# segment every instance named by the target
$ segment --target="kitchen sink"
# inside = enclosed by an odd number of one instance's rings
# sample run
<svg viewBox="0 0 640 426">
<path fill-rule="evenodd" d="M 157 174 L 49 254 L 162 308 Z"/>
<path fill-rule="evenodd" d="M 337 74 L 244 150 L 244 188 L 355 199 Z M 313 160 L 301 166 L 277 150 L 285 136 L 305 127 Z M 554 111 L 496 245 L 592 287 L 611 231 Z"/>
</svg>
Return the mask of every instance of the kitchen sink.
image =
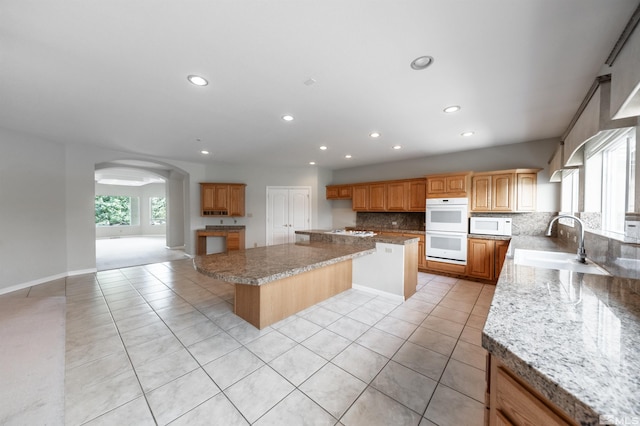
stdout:
<svg viewBox="0 0 640 426">
<path fill-rule="evenodd" d="M 535 250 L 519 249 L 515 249 L 513 260 L 515 264 L 519 265 L 530 266 L 546 269 L 565 270 L 576 272 L 603 275 L 610 275 L 607 271 L 587 259 L 587 263 L 580 263 L 577 259 L 575 253 Z"/>
</svg>

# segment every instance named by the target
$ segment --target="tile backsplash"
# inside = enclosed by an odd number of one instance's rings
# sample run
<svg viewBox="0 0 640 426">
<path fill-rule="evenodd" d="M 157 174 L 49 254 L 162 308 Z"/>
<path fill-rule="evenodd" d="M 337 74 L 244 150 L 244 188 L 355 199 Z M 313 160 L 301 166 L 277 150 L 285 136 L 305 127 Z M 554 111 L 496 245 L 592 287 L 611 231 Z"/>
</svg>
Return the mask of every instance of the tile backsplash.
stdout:
<svg viewBox="0 0 640 426">
<path fill-rule="evenodd" d="M 357 212 L 356 219 L 356 228 L 388 229 L 409 230 L 424 230 L 425 213 L 421 212 L 385 212 L 381 213 L 373 212 Z"/>
<path fill-rule="evenodd" d="M 356 219 L 356 228 L 412 230 L 424 230 L 425 214 L 421 212 L 415 212 L 407 213 L 399 212 L 395 213 L 391 212 L 357 212 Z M 472 216 L 482 217 L 491 216 L 509 217 L 512 218 L 512 230 L 514 235 L 543 235 L 549 222 L 557 213 L 553 212 L 534 212 L 530 213 L 507 213 L 501 214 L 479 213 L 473 213 Z"/>
</svg>

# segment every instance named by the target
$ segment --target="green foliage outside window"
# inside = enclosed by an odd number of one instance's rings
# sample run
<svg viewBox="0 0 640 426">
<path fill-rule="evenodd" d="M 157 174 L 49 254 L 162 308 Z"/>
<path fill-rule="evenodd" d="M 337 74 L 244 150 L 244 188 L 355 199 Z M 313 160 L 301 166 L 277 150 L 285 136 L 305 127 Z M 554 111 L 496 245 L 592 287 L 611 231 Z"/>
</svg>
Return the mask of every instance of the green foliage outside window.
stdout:
<svg viewBox="0 0 640 426">
<path fill-rule="evenodd" d="M 95 222 L 97 226 L 131 225 L 131 197 L 123 196 L 116 196 L 100 195 L 95 197 Z"/>
<path fill-rule="evenodd" d="M 155 225 L 166 224 L 166 198 L 162 197 L 150 197 L 151 211 L 151 224 Z"/>
</svg>

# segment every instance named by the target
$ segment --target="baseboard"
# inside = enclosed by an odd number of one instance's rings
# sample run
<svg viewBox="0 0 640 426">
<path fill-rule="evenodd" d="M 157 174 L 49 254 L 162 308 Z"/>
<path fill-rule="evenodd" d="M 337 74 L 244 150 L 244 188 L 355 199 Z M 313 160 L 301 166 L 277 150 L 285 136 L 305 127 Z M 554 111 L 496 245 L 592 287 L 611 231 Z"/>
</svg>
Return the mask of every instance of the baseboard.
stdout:
<svg viewBox="0 0 640 426">
<path fill-rule="evenodd" d="M 356 284 L 352 283 L 352 288 L 358 290 L 368 293 L 373 294 L 384 297 L 398 303 L 404 303 L 404 296 L 401 296 L 394 294 L 371 288 L 366 286 Z"/>
<path fill-rule="evenodd" d="M 23 283 L 4 288 L 0 288 L 0 295 L 4 294 L 45 283 L 59 279 L 64 278 L 71 276 L 93 273 L 97 272 L 96 268 L 89 269 L 70 271 L 41 278 Z"/>
</svg>

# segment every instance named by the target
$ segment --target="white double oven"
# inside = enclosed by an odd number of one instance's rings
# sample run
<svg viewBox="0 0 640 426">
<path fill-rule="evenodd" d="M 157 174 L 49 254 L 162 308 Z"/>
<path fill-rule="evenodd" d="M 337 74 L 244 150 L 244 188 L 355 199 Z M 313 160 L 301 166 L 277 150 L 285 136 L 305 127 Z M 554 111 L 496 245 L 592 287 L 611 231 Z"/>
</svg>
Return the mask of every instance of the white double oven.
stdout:
<svg viewBox="0 0 640 426">
<path fill-rule="evenodd" d="M 426 234 L 425 246 L 427 259 L 430 260 L 461 265 L 466 265 L 467 259 L 468 209 L 468 198 L 440 198 L 426 200 L 426 220 L 425 224 Z"/>
</svg>

